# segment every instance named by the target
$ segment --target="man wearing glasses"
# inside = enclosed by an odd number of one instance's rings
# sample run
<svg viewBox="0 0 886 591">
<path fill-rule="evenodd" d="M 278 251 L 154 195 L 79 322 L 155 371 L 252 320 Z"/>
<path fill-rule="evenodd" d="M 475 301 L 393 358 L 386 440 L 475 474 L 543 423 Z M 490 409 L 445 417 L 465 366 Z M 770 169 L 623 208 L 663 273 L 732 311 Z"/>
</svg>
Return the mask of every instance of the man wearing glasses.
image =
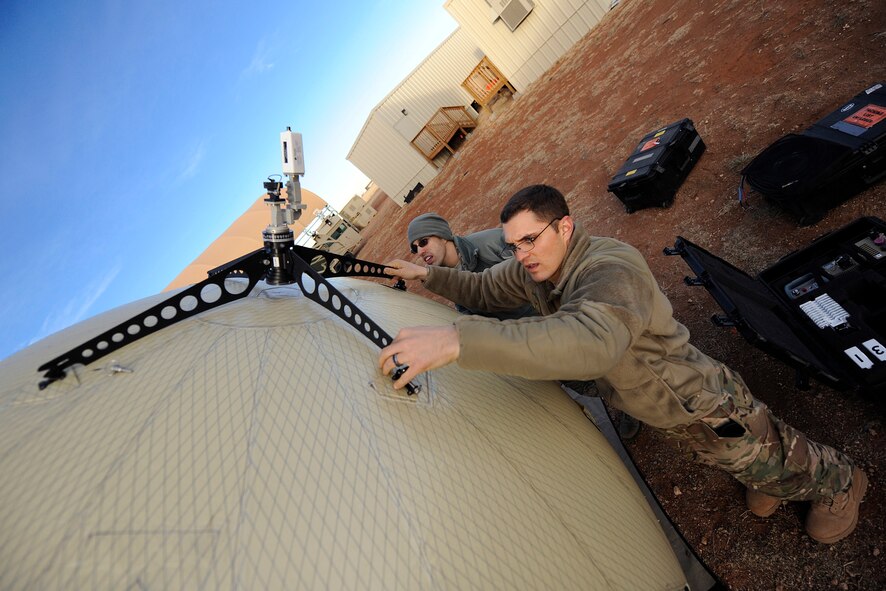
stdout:
<svg viewBox="0 0 886 591">
<path fill-rule="evenodd" d="M 631 246 L 610 238 L 593 237 L 571 218 L 564 196 L 552 187 L 536 184 L 515 193 L 500 212 L 504 238 L 515 257 L 478 275 L 443 267 L 425 267 L 398 260 L 388 263 L 386 272 L 405 279 L 421 279 L 428 290 L 471 307 L 490 310 L 530 302 L 543 316 L 505 321 L 462 315 L 452 325 L 404 328 L 380 354 L 379 363 L 384 373 L 407 367 L 394 385 L 400 389 L 419 373 L 455 362 L 463 368 L 517 375 L 531 379 L 594 380 L 607 403 L 686 444 L 698 461 L 724 469 L 745 485 L 749 511 L 763 518 L 773 514 L 784 500 L 812 502 L 805 524 L 808 535 L 822 543 L 835 543 L 855 530 L 859 506 L 867 487 L 867 476 L 850 458 L 833 448 L 814 442 L 773 415 L 767 406 L 753 397 L 739 375 L 689 344 L 689 331 L 673 318 L 671 304 L 663 294 L 641 254 Z"/>
<path fill-rule="evenodd" d="M 512 253 L 505 247 L 502 228 L 491 228 L 464 236 L 454 235 L 448 222 L 436 213 L 425 213 L 414 218 L 408 226 L 407 233 L 411 251 L 428 266 L 439 266 L 479 273 L 511 257 Z M 469 314 L 474 314 L 502 319 L 516 318 L 533 315 L 534 311 L 530 305 L 524 304 L 513 308 L 490 311 L 463 306 L 457 299 L 453 301 L 458 312 Z"/>
</svg>

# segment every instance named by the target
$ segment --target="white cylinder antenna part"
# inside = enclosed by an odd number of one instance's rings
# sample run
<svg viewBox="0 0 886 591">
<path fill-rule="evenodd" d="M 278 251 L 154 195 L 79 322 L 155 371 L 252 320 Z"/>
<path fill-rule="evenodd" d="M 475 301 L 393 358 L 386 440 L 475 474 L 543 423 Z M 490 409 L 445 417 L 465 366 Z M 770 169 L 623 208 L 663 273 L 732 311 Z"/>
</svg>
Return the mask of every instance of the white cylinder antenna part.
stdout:
<svg viewBox="0 0 886 591">
<path fill-rule="evenodd" d="M 282 170 L 285 175 L 305 175 L 304 155 L 302 137 L 301 133 L 292 132 L 288 127 L 287 130 L 281 133 L 280 140 L 281 146 Z"/>
</svg>

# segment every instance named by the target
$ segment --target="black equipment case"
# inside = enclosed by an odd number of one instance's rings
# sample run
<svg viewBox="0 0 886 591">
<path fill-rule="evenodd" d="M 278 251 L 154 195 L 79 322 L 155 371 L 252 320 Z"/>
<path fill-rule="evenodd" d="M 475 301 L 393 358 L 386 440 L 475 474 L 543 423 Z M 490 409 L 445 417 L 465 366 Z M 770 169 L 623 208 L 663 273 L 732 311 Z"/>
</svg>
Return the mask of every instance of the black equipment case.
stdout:
<svg viewBox="0 0 886 591">
<path fill-rule="evenodd" d="M 839 229 L 824 235 L 807 247 L 785 257 L 762 271 L 754 278 L 682 237 L 678 238 L 673 249 L 666 247 L 665 254 L 682 256 L 697 277 L 684 279 L 687 284 L 705 286 L 726 314 L 713 316 L 712 321 L 719 326 L 734 326 L 751 344 L 797 368 L 798 386 L 807 387 L 809 376 L 840 390 L 853 389 L 863 393 L 886 393 L 886 223 L 875 217 L 862 217 Z"/>
<path fill-rule="evenodd" d="M 886 177 L 886 85 L 875 84 L 798 135 L 788 134 L 767 147 L 744 168 L 742 174 L 752 188 L 779 206 L 798 216 L 800 225 L 810 225 L 822 219 L 827 211 Z"/>
<path fill-rule="evenodd" d="M 684 119 L 652 132 L 642 138 L 633 152 L 608 184 L 608 191 L 614 193 L 623 203 L 627 212 L 632 213 L 639 209 L 655 206 L 666 207 L 671 205 L 677 190 L 705 150 L 705 145 L 690 119 Z"/>
</svg>

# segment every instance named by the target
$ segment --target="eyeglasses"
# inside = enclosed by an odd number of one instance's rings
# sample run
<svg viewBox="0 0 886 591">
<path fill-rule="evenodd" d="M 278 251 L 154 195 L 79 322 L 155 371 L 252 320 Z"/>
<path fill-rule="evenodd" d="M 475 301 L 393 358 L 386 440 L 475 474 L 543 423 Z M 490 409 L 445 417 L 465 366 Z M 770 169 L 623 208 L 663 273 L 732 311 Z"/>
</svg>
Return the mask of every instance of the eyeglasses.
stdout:
<svg viewBox="0 0 886 591">
<path fill-rule="evenodd" d="M 415 242 L 410 245 L 411 251 L 413 254 L 417 254 L 419 248 L 423 248 L 427 245 L 429 241 L 429 237 L 424 237 L 417 240 L 417 246 Z"/>
<path fill-rule="evenodd" d="M 543 232 L 555 222 L 563 218 L 555 218 L 548 223 L 543 229 L 534 236 L 528 237 L 520 241 L 513 244 L 506 244 L 502 252 L 503 255 L 512 256 L 518 251 L 523 252 L 529 252 L 534 248 L 535 242 Z"/>
</svg>

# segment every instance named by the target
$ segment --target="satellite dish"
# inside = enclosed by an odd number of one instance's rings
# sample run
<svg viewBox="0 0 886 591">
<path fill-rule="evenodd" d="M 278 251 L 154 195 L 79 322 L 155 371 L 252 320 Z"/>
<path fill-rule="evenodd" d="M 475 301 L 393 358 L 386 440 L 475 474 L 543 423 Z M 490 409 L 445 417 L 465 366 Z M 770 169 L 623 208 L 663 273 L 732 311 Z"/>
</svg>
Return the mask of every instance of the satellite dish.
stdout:
<svg viewBox="0 0 886 591">
<path fill-rule="evenodd" d="M 68 377 L 39 390 L 36 363 L 163 301 L 168 292 L 101 315 L 37 343 L 0 364 L 0 570 L 4 587 L 46 589 L 94 588 L 431 589 L 683 589 L 684 574 L 641 492 L 603 436 L 558 385 L 448 367 L 424 375 L 417 395 L 395 390 L 377 367 L 378 348 L 335 313 L 311 301 L 297 285 L 274 286 L 260 281 L 245 297 L 188 318 L 131 343 L 91 365 L 71 367 Z M 407 325 L 451 324 L 456 312 L 428 299 L 356 278 L 334 278 L 329 282 L 361 311 L 392 333 Z"/>
<path fill-rule="evenodd" d="M 282 182 L 265 182 L 272 221 L 263 233 L 264 247 L 209 272 L 208 279 L 176 292 L 159 294 L 77 324 L 0 362 L 0 587 L 40 589 L 230 588 L 235 589 L 684 589 L 685 578 L 673 551 L 639 488 L 603 436 L 554 382 L 536 382 L 446 366 L 397 391 L 391 386 L 406 366 L 385 377 L 377 367 L 378 351 L 401 326 L 452 323 L 456 312 L 432 301 L 355 276 L 387 277 L 381 265 L 295 245 L 288 226 L 298 214 L 298 174 L 293 175 L 292 208 L 280 196 Z"/>
</svg>

